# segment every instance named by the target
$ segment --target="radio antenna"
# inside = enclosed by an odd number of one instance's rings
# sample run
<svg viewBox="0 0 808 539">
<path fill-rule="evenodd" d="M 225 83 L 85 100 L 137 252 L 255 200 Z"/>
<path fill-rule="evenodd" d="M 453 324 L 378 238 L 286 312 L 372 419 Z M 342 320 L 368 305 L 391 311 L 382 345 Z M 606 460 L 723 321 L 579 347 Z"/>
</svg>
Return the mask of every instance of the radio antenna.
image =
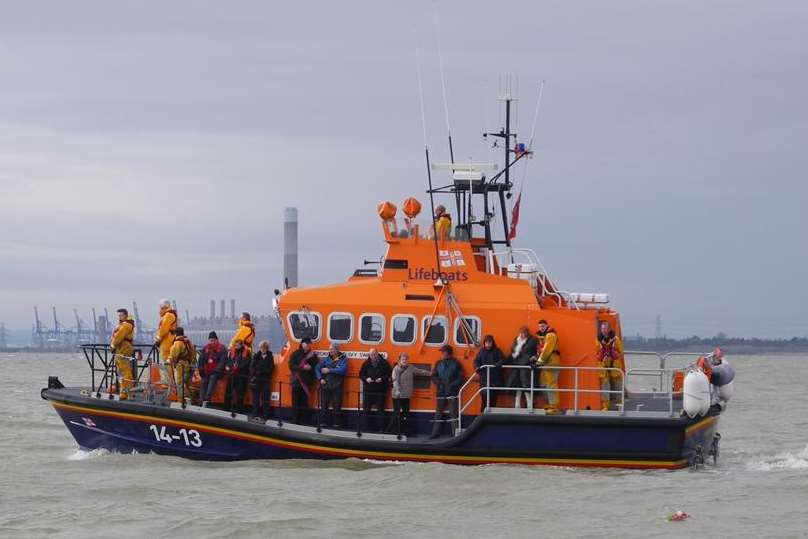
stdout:
<svg viewBox="0 0 808 539">
<path fill-rule="evenodd" d="M 435 224 L 435 210 L 433 188 L 428 144 L 425 114 L 423 85 L 422 81 L 420 49 L 416 48 L 417 77 L 418 81 L 420 106 L 424 143 L 425 156 L 426 162 L 430 201 L 432 226 L 436 261 L 436 271 L 440 274 L 440 262 L 437 232 Z M 441 277 L 438 278 L 443 281 Z"/>
</svg>

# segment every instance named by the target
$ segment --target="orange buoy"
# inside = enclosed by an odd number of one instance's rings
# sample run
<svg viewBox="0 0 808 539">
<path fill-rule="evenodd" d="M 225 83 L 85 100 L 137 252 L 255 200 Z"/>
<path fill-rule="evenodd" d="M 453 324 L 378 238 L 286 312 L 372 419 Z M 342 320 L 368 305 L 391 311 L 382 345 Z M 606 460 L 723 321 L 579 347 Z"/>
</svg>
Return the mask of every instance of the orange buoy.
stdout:
<svg viewBox="0 0 808 539">
<path fill-rule="evenodd" d="M 396 214 L 397 210 L 396 206 L 392 202 L 388 201 L 384 201 L 379 204 L 377 208 L 378 213 L 380 217 L 384 220 L 389 220 L 394 218 Z"/>
<path fill-rule="evenodd" d="M 402 205 L 402 209 L 407 217 L 411 219 L 415 218 L 419 214 L 421 210 L 421 204 L 418 200 L 413 197 L 409 197 L 404 200 Z"/>
</svg>

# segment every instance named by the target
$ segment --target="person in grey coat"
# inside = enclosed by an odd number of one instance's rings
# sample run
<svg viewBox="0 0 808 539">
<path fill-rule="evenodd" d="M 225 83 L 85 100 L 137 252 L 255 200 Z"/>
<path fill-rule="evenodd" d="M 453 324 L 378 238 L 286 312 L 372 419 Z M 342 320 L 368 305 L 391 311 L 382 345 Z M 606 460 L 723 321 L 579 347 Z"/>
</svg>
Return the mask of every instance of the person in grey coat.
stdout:
<svg viewBox="0 0 808 539">
<path fill-rule="evenodd" d="M 393 388 L 392 393 L 394 413 L 388 430 L 400 434 L 408 435 L 410 432 L 408 423 L 408 419 L 410 406 L 410 401 L 414 387 L 414 380 L 415 376 L 420 376 L 427 377 L 431 376 L 431 372 L 427 370 L 421 369 L 410 365 L 407 353 L 401 353 L 395 366 L 392 371 L 392 376 Z"/>
</svg>

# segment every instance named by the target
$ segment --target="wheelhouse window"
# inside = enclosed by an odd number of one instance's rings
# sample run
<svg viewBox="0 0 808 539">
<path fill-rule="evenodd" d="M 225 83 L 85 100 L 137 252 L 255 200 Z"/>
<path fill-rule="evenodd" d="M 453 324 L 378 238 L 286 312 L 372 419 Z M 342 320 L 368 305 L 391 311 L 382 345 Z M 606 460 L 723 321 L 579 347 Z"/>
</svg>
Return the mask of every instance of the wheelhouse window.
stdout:
<svg viewBox="0 0 808 539">
<path fill-rule="evenodd" d="M 362 344 L 379 344 L 383 342 L 385 330 L 385 317 L 379 314 L 364 314 L 360 316 L 359 326 L 359 339 Z"/>
<path fill-rule="evenodd" d="M 289 314 L 287 319 L 292 338 L 297 341 L 301 341 L 304 338 L 309 338 L 314 342 L 320 339 L 321 318 L 319 313 L 297 311 Z"/>
<path fill-rule="evenodd" d="M 438 316 L 432 317 L 428 316 L 423 318 L 422 329 L 422 334 L 424 343 L 431 346 L 441 346 L 446 344 L 448 336 L 448 319 L 444 316 Z"/>
<path fill-rule="evenodd" d="M 414 343 L 416 339 L 416 317 L 409 315 L 396 315 L 392 317 L 391 324 L 391 339 L 394 344 L 401 345 L 410 345 Z"/>
<path fill-rule="evenodd" d="M 481 344 L 481 322 L 479 318 L 475 316 L 466 316 L 466 317 L 455 319 L 455 344 L 459 346 L 468 346 L 473 345 L 475 340 L 479 344 Z M 463 321 L 465 321 L 465 329 L 463 325 Z M 472 338 L 469 338 L 469 332 L 470 334 Z"/>
<path fill-rule="evenodd" d="M 339 343 L 346 343 L 352 340 L 351 339 L 353 330 L 353 316 L 349 313 L 343 313 L 339 312 L 329 314 L 328 327 L 328 337 L 330 342 Z"/>
</svg>

